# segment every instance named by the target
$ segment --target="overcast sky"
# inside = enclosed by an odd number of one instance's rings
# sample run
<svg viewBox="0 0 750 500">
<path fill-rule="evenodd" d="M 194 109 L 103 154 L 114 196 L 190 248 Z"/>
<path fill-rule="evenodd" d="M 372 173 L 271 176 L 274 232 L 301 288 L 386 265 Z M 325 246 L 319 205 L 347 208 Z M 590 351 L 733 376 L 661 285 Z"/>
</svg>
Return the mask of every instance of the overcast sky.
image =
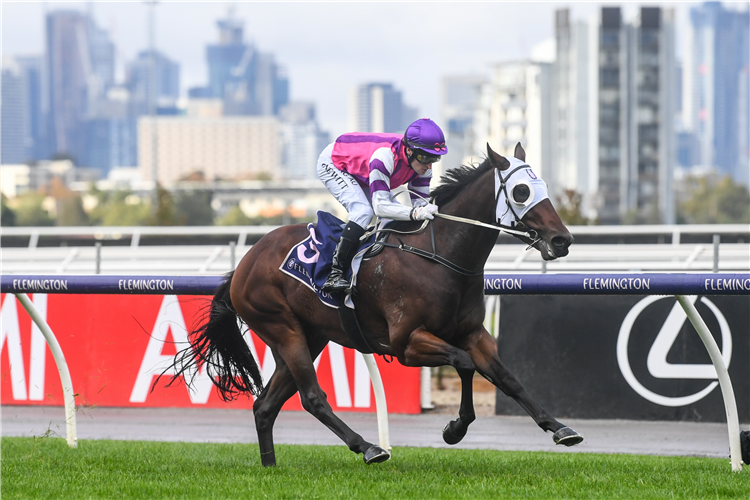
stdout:
<svg viewBox="0 0 750 500">
<path fill-rule="evenodd" d="M 533 46 L 553 36 L 554 10 L 568 6 L 573 19 L 586 19 L 597 14 L 602 4 L 598 2 L 331 2 L 193 2 L 159 1 L 156 7 L 156 44 L 158 49 L 181 65 L 181 89 L 207 84 L 205 46 L 219 38 L 215 20 L 226 17 L 229 7 L 234 6 L 236 17 L 245 22 L 245 40 L 253 42 L 260 51 L 274 53 L 277 63 L 286 68 L 290 82 L 291 99 L 316 102 L 319 120 L 324 128 L 336 136 L 345 131 L 347 115 L 347 95 L 355 85 L 373 81 L 390 82 L 403 92 L 405 103 L 418 108 L 421 115 L 439 119 L 440 82 L 445 75 L 486 73 L 491 63 L 528 58 Z M 2 0 L 2 55 L 41 54 L 44 46 L 44 12 L 61 9 L 90 10 L 99 26 L 109 31 L 120 56 L 118 64 L 130 59 L 147 45 L 147 6 L 143 1 L 43 2 Z M 684 25 L 691 3 L 650 2 L 642 5 L 673 7 L 677 12 L 678 30 Z M 640 2 L 607 3 L 624 6 L 626 20 L 634 18 Z M 735 4 L 735 8 L 745 8 L 746 1 Z"/>
</svg>

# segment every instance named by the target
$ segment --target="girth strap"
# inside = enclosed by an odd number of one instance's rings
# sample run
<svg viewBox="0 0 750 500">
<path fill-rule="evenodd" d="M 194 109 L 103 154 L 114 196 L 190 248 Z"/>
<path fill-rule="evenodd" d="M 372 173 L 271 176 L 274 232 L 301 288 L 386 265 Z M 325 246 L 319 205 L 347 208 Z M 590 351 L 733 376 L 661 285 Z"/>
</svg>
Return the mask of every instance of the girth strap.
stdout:
<svg viewBox="0 0 750 500">
<path fill-rule="evenodd" d="M 343 304 L 338 308 L 341 324 L 343 329 L 349 339 L 354 345 L 356 350 L 363 353 L 372 353 L 376 352 L 370 345 L 365 336 L 356 317 L 355 310 L 350 308 Z"/>
<path fill-rule="evenodd" d="M 387 247 L 395 248 L 433 261 L 448 268 L 453 271 L 466 276 L 478 276 L 484 274 L 484 269 L 474 272 L 457 265 L 441 256 L 437 255 L 433 225 L 428 223 L 430 229 L 431 241 L 433 249 L 432 253 L 406 244 L 398 237 L 399 245 L 390 243 L 385 240 L 379 241 L 377 244 Z M 338 308 L 341 324 L 343 329 L 349 339 L 354 345 L 356 350 L 365 353 L 374 353 L 377 351 L 372 348 L 360 326 L 354 310 L 343 304 Z"/>
</svg>

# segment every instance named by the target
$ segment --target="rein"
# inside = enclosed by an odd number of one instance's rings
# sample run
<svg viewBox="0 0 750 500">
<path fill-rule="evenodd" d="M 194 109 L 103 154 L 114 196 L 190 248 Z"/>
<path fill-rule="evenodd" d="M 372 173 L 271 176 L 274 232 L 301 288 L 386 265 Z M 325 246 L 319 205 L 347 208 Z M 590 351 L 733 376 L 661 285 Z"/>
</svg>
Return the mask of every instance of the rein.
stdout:
<svg viewBox="0 0 750 500">
<path fill-rule="evenodd" d="M 484 223 L 480 221 L 436 212 L 435 216 L 449 220 L 475 225 L 507 233 L 513 235 L 524 236 L 533 239 L 532 235 L 528 232 L 519 231 L 514 229 L 506 228 L 508 227 Z"/>
<path fill-rule="evenodd" d="M 497 223 L 495 224 L 489 224 L 476 220 L 435 212 L 434 216 L 458 222 L 475 225 L 517 236 L 523 236 L 533 241 L 529 246 L 530 249 L 539 239 L 537 232 L 533 230 L 527 231 L 520 231 L 512 227 Z M 495 195 L 495 205 L 497 205 L 500 192 L 505 192 L 506 196 L 506 203 L 508 198 L 506 187 L 507 180 L 517 171 L 524 167 L 518 167 L 513 170 L 503 179 L 501 175 L 501 187 Z M 509 204 L 508 202 L 508 207 L 513 215 L 517 223 L 521 227 L 526 227 Z M 428 202 L 420 193 L 406 189 L 410 194 L 414 194 Z M 418 230 L 403 234 L 407 234 L 421 232 L 425 227 L 424 223 Z"/>
<path fill-rule="evenodd" d="M 403 243 L 401 239 L 397 237 L 399 245 L 386 242 L 381 242 L 384 246 L 398 249 L 402 251 L 408 252 L 435 262 L 444 266 L 453 271 L 463 275 L 472 277 L 481 275 L 485 272 L 483 268 L 478 271 L 470 271 L 455 264 L 436 253 L 436 246 L 433 225 L 429 224 L 431 240 L 433 250 L 432 253 Z"/>
</svg>

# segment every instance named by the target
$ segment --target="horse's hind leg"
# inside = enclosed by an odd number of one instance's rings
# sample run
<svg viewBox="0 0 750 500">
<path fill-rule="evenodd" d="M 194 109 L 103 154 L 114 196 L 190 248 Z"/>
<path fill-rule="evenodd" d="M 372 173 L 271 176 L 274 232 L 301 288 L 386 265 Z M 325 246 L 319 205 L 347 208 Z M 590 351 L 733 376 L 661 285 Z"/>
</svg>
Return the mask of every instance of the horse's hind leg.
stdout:
<svg viewBox="0 0 750 500">
<path fill-rule="evenodd" d="M 461 400 L 458 418 L 448 423 L 443 430 L 443 439 L 448 444 L 456 444 L 462 440 L 466 433 L 470 424 L 476 419 L 473 402 L 473 376 L 475 371 L 473 362 L 467 353 L 422 329 L 416 329 L 409 337 L 408 343 L 401 361 L 405 366 L 436 366 L 451 365 L 456 369 L 461 380 Z"/>
<path fill-rule="evenodd" d="M 276 465 L 273 437 L 273 427 L 276 419 L 284 403 L 297 392 L 297 387 L 288 366 L 280 356 L 275 356 L 276 368 L 264 390 L 254 403 L 253 410 L 259 442 L 262 466 L 272 466 Z M 312 346 L 311 358 L 316 358 L 328 342 L 323 340 L 316 346 Z"/>
<path fill-rule="evenodd" d="M 535 401 L 520 383 L 499 359 L 495 342 L 486 330 L 483 329 L 467 338 L 467 351 L 470 355 L 479 372 L 507 395 L 513 398 L 534 420 L 543 430 L 553 432 L 553 438 L 556 444 L 571 446 L 583 442 L 583 436 L 554 419 L 539 403 Z"/>
<path fill-rule="evenodd" d="M 260 449 L 261 461 L 263 466 L 275 466 L 276 462 L 273 438 L 273 426 L 280 410 L 283 405 L 297 390 L 293 377 L 283 361 L 277 359 L 276 370 L 261 394 L 256 400 L 253 406 L 253 410 Z"/>
<path fill-rule="evenodd" d="M 319 385 L 310 352 L 304 335 L 291 330 L 285 329 L 287 331 L 275 333 L 273 339 L 284 339 L 273 347 L 285 362 L 297 386 L 303 408 L 314 416 L 347 444 L 350 450 L 356 453 L 362 453 L 366 464 L 381 462 L 390 459 L 390 454 L 380 447 L 366 441 L 335 415 L 327 401 L 326 395 Z"/>
</svg>

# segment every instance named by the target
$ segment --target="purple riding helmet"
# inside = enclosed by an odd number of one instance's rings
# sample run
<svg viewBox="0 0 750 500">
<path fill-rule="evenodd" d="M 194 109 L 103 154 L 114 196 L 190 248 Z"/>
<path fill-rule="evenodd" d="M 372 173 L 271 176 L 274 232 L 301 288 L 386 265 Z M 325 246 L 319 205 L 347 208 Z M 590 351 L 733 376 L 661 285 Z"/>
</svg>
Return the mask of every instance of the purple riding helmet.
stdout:
<svg viewBox="0 0 750 500">
<path fill-rule="evenodd" d="M 437 124 L 428 118 L 422 118 L 409 125 L 404 135 L 403 142 L 412 149 L 412 154 L 408 159 L 410 163 L 414 158 L 424 164 L 432 163 L 440 161 L 440 156 L 447 154 L 447 149 L 443 132 Z"/>
</svg>

